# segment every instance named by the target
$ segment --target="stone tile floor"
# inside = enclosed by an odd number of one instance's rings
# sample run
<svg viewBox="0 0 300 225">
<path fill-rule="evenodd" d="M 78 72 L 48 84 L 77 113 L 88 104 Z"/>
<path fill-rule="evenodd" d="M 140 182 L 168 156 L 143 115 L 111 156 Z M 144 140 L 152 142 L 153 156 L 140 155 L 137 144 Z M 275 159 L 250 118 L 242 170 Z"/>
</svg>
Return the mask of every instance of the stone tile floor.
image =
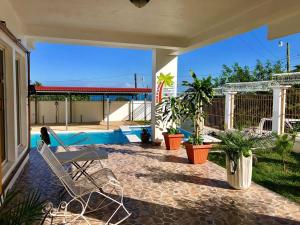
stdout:
<svg viewBox="0 0 300 225">
<path fill-rule="evenodd" d="M 211 162 L 201 165 L 192 165 L 188 163 L 184 149 L 177 151 L 167 151 L 149 146 L 127 145 L 99 145 L 98 147 L 103 149 L 109 153 L 109 159 L 103 161 L 107 168 L 111 168 L 124 186 L 125 205 L 132 214 L 123 224 L 133 225 L 138 224 L 162 224 L 195 225 L 202 224 L 217 225 L 221 224 L 236 225 L 272 224 L 276 225 L 289 224 L 300 224 L 300 206 L 277 194 L 254 183 L 249 190 L 240 191 L 231 189 L 226 182 L 225 170 L 219 166 Z M 24 192 L 36 189 L 41 191 L 43 199 L 51 200 L 56 206 L 59 202 L 58 193 L 61 188 L 36 150 L 31 150 L 29 161 L 25 167 L 24 171 L 17 183 L 17 188 Z M 92 224 L 100 224 L 104 212 L 87 215 Z M 59 222 L 54 220 L 54 224 Z"/>
</svg>

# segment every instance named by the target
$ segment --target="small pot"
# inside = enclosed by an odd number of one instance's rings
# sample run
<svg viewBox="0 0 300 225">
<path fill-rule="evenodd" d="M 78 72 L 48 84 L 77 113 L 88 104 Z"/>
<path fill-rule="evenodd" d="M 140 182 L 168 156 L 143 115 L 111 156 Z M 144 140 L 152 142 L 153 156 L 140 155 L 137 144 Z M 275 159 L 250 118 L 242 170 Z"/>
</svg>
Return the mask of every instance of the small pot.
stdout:
<svg viewBox="0 0 300 225">
<path fill-rule="evenodd" d="M 184 136 L 183 134 L 173 134 L 163 133 L 165 143 L 167 151 L 168 150 L 178 150 L 180 147 L 182 140 Z"/>
<path fill-rule="evenodd" d="M 212 145 L 211 144 L 195 145 L 190 144 L 192 143 L 186 142 L 185 141 L 185 146 L 188 158 L 190 163 L 195 164 L 204 164 L 207 160 L 209 151 L 212 147 Z"/>
</svg>

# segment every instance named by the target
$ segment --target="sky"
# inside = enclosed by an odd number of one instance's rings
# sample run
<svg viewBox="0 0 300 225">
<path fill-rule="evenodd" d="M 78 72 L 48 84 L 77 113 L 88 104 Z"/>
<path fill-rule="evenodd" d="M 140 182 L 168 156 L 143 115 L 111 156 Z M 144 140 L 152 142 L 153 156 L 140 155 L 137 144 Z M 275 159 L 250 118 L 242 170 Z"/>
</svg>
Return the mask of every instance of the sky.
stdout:
<svg viewBox="0 0 300 225">
<path fill-rule="evenodd" d="M 152 54 L 151 50 L 137 50 L 122 48 L 115 48 L 61 44 L 40 43 L 36 43 L 35 48 L 32 52 L 31 57 L 31 81 L 40 81 L 43 85 L 68 86 L 88 86 L 111 87 L 134 87 L 134 73 L 136 73 L 138 78 L 138 87 L 151 87 L 152 59 Z M 300 63 L 300 34 L 296 34 L 271 41 L 267 40 L 267 27 L 262 27 L 251 31 L 192 51 L 179 56 L 178 71 L 178 84 L 180 85 L 183 80 L 190 80 L 189 71 L 192 69 L 198 76 L 206 76 L 210 74 L 213 76 L 218 76 L 222 69 L 223 64 L 231 65 L 237 62 L 242 66 L 246 65 L 253 69 L 257 59 L 264 61 L 269 60 L 273 62 L 280 60 L 286 65 L 286 48 L 278 46 L 279 41 L 288 42 L 291 47 L 291 67 Z"/>
</svg>

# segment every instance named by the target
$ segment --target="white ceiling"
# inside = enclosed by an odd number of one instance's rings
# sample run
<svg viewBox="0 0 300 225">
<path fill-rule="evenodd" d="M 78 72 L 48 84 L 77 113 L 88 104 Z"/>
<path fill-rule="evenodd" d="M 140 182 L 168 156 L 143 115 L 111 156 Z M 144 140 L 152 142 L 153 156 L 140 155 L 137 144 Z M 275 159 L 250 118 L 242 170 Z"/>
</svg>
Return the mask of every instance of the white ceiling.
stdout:
<svg viewBox="0 0 300 225">
<path fill-rule="evenodd" d="M 140 9 L 135 7 L 127 0 L 10 0 L 13 7 L 25 27 L 24 31 L 27 36 L 35 40 L 43 40 L 63 42 L 74 42 L 90 44 L 102 44 L 150 48 L 157 47 L 169 48 L 173 49 L 178 53 L 214 42 L 265 24 L 275 23 L 279 20 L 284 19 L 288 16 L 300 12 L 300 0 L 244 0 L 151 0 L 149 4 Z"/>
</svg>

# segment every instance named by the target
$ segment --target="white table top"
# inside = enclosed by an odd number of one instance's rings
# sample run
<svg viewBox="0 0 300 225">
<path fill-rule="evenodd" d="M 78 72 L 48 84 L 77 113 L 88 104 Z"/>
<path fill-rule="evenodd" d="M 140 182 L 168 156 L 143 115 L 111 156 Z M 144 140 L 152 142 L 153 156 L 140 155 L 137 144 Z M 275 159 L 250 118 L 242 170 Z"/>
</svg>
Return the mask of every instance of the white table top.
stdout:
<svg viewBox="0 0 300 225">
<path fill-rule="evenodd" d="M 105 151 L 101 149 L 95 149 L 97 150 L 90 151 L 84 150 L 72 151 L 66 152 L 68 151 L 62 152 L 58 152 L 54 153 L 59 161 L 62 163 L 69 162 L 89 161 L 94 160 L 104 159 L 108 159 L 108 153 Z"/>
</svg>

